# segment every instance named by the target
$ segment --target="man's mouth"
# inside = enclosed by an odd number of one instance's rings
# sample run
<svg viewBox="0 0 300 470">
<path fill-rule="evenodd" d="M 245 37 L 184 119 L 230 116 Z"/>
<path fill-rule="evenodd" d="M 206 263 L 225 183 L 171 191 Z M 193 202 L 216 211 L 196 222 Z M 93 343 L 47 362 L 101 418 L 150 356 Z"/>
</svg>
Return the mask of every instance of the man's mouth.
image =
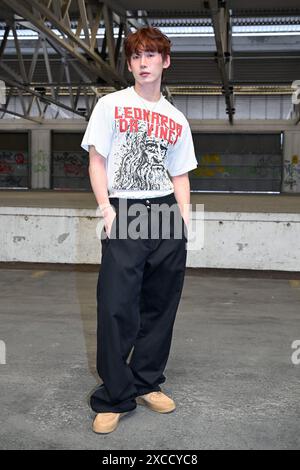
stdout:
<svg viewBox="0 0 300 470">
<path fill-rule="evenodd" d="M 140 73 L 141 76 L 146 76 L 150 74 L 151 73 L 145 72 Z"/>
</svg>

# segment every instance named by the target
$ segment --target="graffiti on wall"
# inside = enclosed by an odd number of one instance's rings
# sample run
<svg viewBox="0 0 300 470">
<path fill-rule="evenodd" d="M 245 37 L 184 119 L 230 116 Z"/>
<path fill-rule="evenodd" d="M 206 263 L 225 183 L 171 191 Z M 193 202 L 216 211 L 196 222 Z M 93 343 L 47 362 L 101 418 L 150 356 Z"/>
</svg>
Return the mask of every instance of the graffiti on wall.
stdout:
<svg viewBox="0 0 300 470">
<path fill-rule="evenodd" d="M 59 188 L 90 189 L 88 169 L 89 160 L 86 156 L 86 153 L 82 151 L 57 151 L 53 153 L 53 175 L 52 173 L 53 181 L 53 188 Z"/>
<path fill-rule="evenodd" d="M 250 173 L 255 175 L 256 177 L 265 178 L 269 176 L 270 175 L 270 171 L 271 169 L 273 173 L 277 173 L 278 178 L 279 177 L 281 172 L 281 165 L 277 166 L 276 166 L 278 163 L 277 158 L 272 155 L 262 155 L 254 165 L 252 169 L 250 169 Z"/>
<path fill-rule="evenodd" d="M 59 176 L 71 177 L 73 176 L 85 178 L 88 174 L 88 160 L 86 157 L 86 155 L 80 152 L 70 152 L 64 151 L 62 152 L 54 152 L 53 159 L 54 173 L 61 175 Z"/>
<path fill-rule="evenodd" d="M 214 153 L 210 154 L 205 154 L 199 158 L 200 164 L 192 173 L 193 176 L 204 178 L 214 178 L 219 177 L 223 178 L 254 177 L 257 179 L 272 178 L 280 179 L 281 169 L 280 155 L 245 155 L 241 156 Z"/>
<path fill-rule="evenodd" d="M 27 152 L 6 150 L 0 150 L 0 187 L 27 187 L 27 181 L 28 161 Z"/>
<path fill-rule="evenodd" d="M 292 160 L 285 160 L 284 163 L 284 174 L 283 185 L 286 190 L 293 191 L 297 190 L 300 191 L 300 163 L 299 156 L 297 155 L 293 155 L 291 159 Z"/>
<path fill-rule="evenodd" d="M 32 171 L 35 173 L 40 173 L 47 172 L 48 170 L 48 160 L 49 160 L 46 153 L 42 150 L 39 150 L 35 155 L 34 153 L 33 158 Z"/>
<path fill-rule="evenodd" d="M 0 150 L 0 163 L 1 167 L 6 168 L 1 172 L 4 172 L 8 170 L 9 167 L 9 171 L 14 171 L 13 168 L 16 165 L 23 165 L 27 164 L 27 157 L 26 153 L 17 151 L 17 152 L 12 151 Z"/>
<path fill-rule="evenodd" d="M 223 174 L 225 173 L 225 169 L 221 164 L 221 158 L 219 154 L 206 154 L 204 155 L 203 155 L 200 161 L 200 165 L 195 171 L 194 169 L 193 175 L 201 177 L 214 177 L 218 175 L 226 176 Z"/>
</svg>

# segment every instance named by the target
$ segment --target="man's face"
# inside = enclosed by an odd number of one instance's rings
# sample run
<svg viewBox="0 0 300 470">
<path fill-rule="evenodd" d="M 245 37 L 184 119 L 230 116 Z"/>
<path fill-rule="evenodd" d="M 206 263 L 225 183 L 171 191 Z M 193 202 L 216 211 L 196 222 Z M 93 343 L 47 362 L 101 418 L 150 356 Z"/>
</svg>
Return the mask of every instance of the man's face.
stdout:
<svg viewBox="0 0 300 470">
<path fill-rule="evenodd" d="M 162 71 L 170 66 L 170 56 L 168 55 L 164 62 L 161 53 L 157 52 L 141 50 L 136 53 L 133 53 L 131 57 L 130 64 L 128 61 L 128 67 L 129 71 L 133 74 L 135 81 L 144 86 L 147 83 L 152 83 L 161 80 Z"/>
</svg>

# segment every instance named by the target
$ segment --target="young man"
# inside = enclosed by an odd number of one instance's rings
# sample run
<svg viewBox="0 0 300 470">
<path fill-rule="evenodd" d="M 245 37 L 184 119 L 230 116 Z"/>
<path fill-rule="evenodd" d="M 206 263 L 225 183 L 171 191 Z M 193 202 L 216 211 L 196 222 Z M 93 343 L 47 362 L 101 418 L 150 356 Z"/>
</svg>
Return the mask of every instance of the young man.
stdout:
<svg viewBox="0 0 300 470">
<path fill-rule="evenodd" d="M 173 326 L 182 291 L 186 261 L 186 232 L 189 214 L 190 192 L 188 172 L 197 167 L 190 127 L 185 116 L 164 98 L 160 90 L 163 70 L 170 66 L 170 41 L 159 29 L 152 27 L 143 27 L 126 37 L 124 44 L 128 68 L 133 75 L 136 84 L 100 98 L 92 112 L 81 146 L 89 152 L 89 171 L 92 188 L 104 219 L 105 239 L 101 239 L 102 255 L 97 288 L 97 370 L 103 382 L 92 395 L 90 401 L 92 409 L 97 413 L 93 423 L 93 430 L 98 433 L 109 433 L 116 429 L 121 416 L 142 404 L 157 412 L 166 413 L 173 411 L 176 407 L 174 401 L 162 392 L 160 386 L 165 381 L 164 370 L 168 359 L 171 343 Z M 142 210 L 139 220 L 142 236 L 132 236 L 129 229 L 136 220 L 132 210 L 137 203 Z M 175 237 L 176 221 L 180 221 L 182 233 L 181 237 Z M 151 224 L 159 235 L 155 237 L 150 229 Z M 164 220 L 168 220 L 168 231 L 163 227 Z M 126 236 L 120 235 L 125 226 Z"/>
</svg>

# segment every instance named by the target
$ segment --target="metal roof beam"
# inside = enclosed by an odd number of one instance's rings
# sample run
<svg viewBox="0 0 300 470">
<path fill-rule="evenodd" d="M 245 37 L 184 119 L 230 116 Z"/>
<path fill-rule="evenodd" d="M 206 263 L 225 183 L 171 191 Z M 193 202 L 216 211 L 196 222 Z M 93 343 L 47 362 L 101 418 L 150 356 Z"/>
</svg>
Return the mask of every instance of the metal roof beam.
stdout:
<svg viewBox="0 0 300 470">
<path fill-rule="evenodd" d="M 4 53 L 0 59 L 0 69 L 5 73 L 0 76 L 10 87 L 18 90 L 20 101 L 24 114 L 24 118 L 28 118 L 32 108 L 33 101 L 30 102 L 27 110 L 23 95 L 28 94 L 33 96 L 40 111 L 39 100 L 48 103 L 47 106 L 51 103 L 59 107 L 61 107 L 71 112 L 83 116 L 82 111 L 77 111 L 77 101 L 75 101 L 72 87 L 69 85 L 69 93 L 70 107 L 59 100 L 59 91 L 62 74 L 58 79 L 58 84 L 55 86 L 52 79 L 52 74 L 46 40 L 41 33 L 32 57 L 30 68 L 27 75 L 24 63 L 24 56 L 22 55 L 21 44 L 15 34 L 14 38 L 18 45 L 18 61 L 20 69 L 20 74 L 6 63 Z M 37 64 L 37 58 L 40 51 L 40 45 L 43 53 L 47 75 L 48 83 L 43 83 L 39 85 L 33 81 L 35 69 Z M 61 75 L 64 71 L 68 80 L 70 80 L 70 76 L 68 67 L 73 61 L 68 62 L 63 54 L 61 60 Z M 73 64 L 80 77 L 88 83 L 89 79 L 82 73 L 80 69 Z M 95 87 L 91 87 L 87 86 L 94 94 L 93 104 L 99 95 Z M 8 106 L 10 95 L 9 93 L 5 109 L 9 112 Z M 51 97 L 45 96 L 47 88 L 50 90 Z M 5 44 L 1 51 L 5 52 L 4 51 Z M 85 95 L 89 94 L 85 90 Z M 41 116 L 45 113 L 40 112 Z M 89 97 L 90 100 L 90 92 Z"/>
<path fill-rule="evenodd" d="M 226 113 L 228 114 L 230 123 L 233 124 L 233 116 L 235 112 L 234 106 L 232 78 L 232 69 L 231 65 L 232 57 L 232 33 L 230 12 L 225 1 L 215 0 L 208 0 L 210 8 L 214 31 L 216 47 L 217 48 L 216 57 L 217 62 L 220 73 L 223 86 L 222 91 L 225 96 L 226 106 Z"/>
<path fill-rule="evenodd" d="M 4 34 L 0 47 L 0 61 L 1 59 L 3 54 L 6 46 L 7 45 L 8 35 L 9 37 L 10 28 L 9 26 L 5 26 L 5 30 Z"/>
<path fill-rule="evenodd" d="M 8 114 L 16 116 L 22 118 L 26 120 L 29 120 L 40 124 L 41 122 L 41 120 L 37 118 L 34 118 L 29 116 L 23 115 L 11 110 L 1 107 L 0 108 L 0 112 L 4 113 L 3 114 L 3 115 Z"/>
<path fill-rule="evenodd" d="M 75 114 L 82 116 L 82 113 L 75 109 L 70 106 L 68 106 L 60 101 L 57 101 L 53 96 L 53 87 L 51 87 L 51 93 L 52 97 L 48 96 L 45 96 L 45 93 L 43 91 L 34 89 L 32 86 L 25 85 L 17 81 L 5 78 L 5 83 L 9 86 L 17 89 L 20 98 L 24 113 L 24 117 L 28 118 L 27 113 L 25 106 L 24 100 L 24 95 L 20 94 L 23 92 L 36 97 L 42 102 L 47 103 L 48 105 L 52 104 L 56 106 L 64 109 Z M 8 110 L 5 112 L 9 112 Z M 1 74 L 0 77 L 1 80 Z"/>
<path fill-rule="evenodd" d="M 64 7 L 64 18 L 60 15 L 57 17 L 50 8 L 52 2 L 49 2 L 49 8 L 37 0 L 23 0 L 21 4 L 15 0 L 2 0 L 19 15 L 31 22 L 33 26 L 43 33 L 46 37 L 73 56 L 83 65 L 96 75 L 99 76 L 109 84 L 117 88 L 128 85 L 126 81 L 116 68 L 115 61 L 115 50 L 114 39 L 112 34 L 113 28 L 113 16 L 111 11 L 106 4 L 99 5 L 99 8 L 103 10 L 105 27 L 107 33 L 108 43 L 108 53 L 109 63 L 102 59 L 98 50 L 95 50 L 95 40 L 92 47 L 89 37 L 87 37 L 89 23 L 84 0 L 77 0 L 80 10 L 80 16 L 78 19 L 78 27 L 75 35 L 66 24 L 68 15 L 66 10 L 68 5 L 61 0 L 56 0 L 55 5 L 55 9 Z M 61 37 L 45 24 L 46 20 L 51 23 L 52 27 L 58 30 L 63 37 Z M 85 41 L 80 38 L 82 28 L 85 33 Z M 95 24 L 90 25 L 91 29 L 95 28 Z"/>
</svg>

